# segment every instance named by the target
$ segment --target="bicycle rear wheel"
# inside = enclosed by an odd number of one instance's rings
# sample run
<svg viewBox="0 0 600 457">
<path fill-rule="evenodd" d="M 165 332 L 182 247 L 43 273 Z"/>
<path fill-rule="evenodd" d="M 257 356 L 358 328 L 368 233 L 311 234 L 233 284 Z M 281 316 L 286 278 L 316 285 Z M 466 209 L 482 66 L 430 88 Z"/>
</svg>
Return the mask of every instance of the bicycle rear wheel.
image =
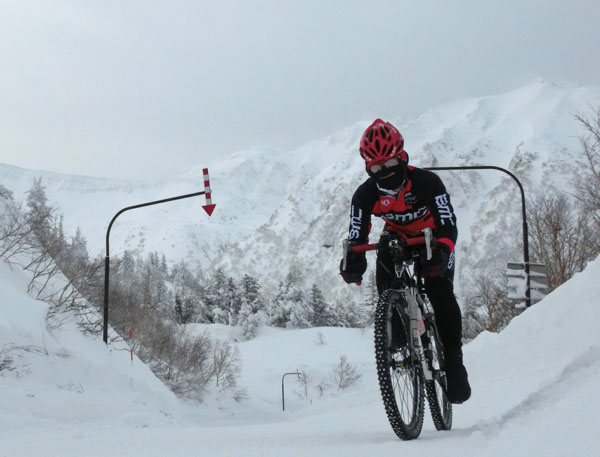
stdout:
<svg viewBox="0 0 600 457">
<path fill-rule="evenodd" d="M 405 298 L 399 291 L 392 289 L 387 289 L 380 297 L 375 314 L 374 335 L 376 362 L 380 389 L 386 413 L 391 426 L 398 437 L 403 440 L 410 440 L 418 437 L 422 429 L 424 413 L 424 385 L 420 366 L 412 344 L 409 331 L 408 318 L 402 310 L 406 310 L 407 306 Z"/>
<path fill-rule="evenodd" d="M 429 360 L 430 365 L 433 375 L 433 380 L 426 382 L 426 393 L 433 422 L 437 430 L 450 430 L 452 426 L 452 405 L 448 400 L 446 396 L 447 380 L 444 368 L 444 362 L 443 347 L 437 331 L 433 314 L 429 314 L 425 319 L 427 328 L 428 342 L 426 346 L 426 355 Z"/>
</svg>

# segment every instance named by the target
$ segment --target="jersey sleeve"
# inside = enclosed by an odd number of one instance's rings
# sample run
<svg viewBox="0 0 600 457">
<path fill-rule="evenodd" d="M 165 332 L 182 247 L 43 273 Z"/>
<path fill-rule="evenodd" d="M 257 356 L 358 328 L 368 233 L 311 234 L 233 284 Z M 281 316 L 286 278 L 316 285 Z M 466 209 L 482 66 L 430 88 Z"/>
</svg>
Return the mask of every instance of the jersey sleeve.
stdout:
<svg viewBox="0 0 600 457">
<path fill-rule="evenodd" d="M 377 198 L 377 195 L 373 188 L 374 186 L 370 179 L 359 186 L 355 192 L 352 199 L 350 214 L 350 222 L 348 239 L 351 244 L 364 244 L 368 242 L 368 237 L 371 226 L 371 214 Z"/>
<path fill-rule="evenodd" d="M 425 203 L 433 216 L 435 221 L 437 241 L 446 244 L 453 252 L 457 238 L 457 220 L 451 203 L 450 198 L 442 181 L 437 175 L 431 172 L 427 172 L 424 189 Z"/>
</svg>

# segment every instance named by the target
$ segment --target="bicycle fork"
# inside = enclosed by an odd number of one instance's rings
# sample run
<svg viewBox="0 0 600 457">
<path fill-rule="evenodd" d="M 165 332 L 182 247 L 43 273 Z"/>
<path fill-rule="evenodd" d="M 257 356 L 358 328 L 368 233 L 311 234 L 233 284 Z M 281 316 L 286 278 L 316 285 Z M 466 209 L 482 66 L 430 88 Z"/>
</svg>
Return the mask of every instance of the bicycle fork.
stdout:
<svg viewBox="0 0 600 457">
<path fill-rule="evenodd" d="M 433 381 L 433 373 L 428 363 L 421 338 L 421 335 L 427 331 L 424 325 L 423 317 L 418 304 L 416 294 L 416 289 L 412 287 L 402 291 L 408 305 L 408 314 L 410 325 L 410 331 L 411 341 L 420 364 L 421 364 L 422 372 L 426 381 Z"/>
</svg>

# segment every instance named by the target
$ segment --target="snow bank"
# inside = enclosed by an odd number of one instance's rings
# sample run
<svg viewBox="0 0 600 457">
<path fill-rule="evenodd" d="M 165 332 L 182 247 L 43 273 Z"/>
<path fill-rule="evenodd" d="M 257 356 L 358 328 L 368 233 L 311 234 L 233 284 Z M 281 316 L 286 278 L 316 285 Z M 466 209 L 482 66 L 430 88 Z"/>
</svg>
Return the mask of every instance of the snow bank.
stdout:
<svg viewBox="0 0 600 457">
<path fill-rule="evenodd" d="M 172 393 L 137 359 L 131 364 L 129 353 L 125 351 L 109 351 L 101 339 L 83 336 L 73 322 L 67 322 L 59 330 L 49 331 L 46 327 L 45 316 L 48 308 L 47 304 L 28 297 L 24 292 L 29 281 L 28 274 L 18 269 L 11 269 L 8 264 L 0 261 L 0 363 L 4 362 L 0 375 L 0 427 L 5 432 L 15 429 L 51 425 L 94 422 L 98 423 L 124 423 L 137 426 L 145 426 L 151 423 L 162 423 L 179 403 Z"/>
<path fill-rule="evenodd" d="M 243 365 L 241 385 L 246 387 L 248 398 L 241 402 L 210 401 L 193 407 L 181 405 L 136 358 L 132 368 L 127 352 L 109 352 L 100 340 L 81 336 L 71 325 L 58 332 L 48 332 L 43 324 L 46 305 L 26 297 L 23 291 L 28 278 L 0 263 L 0 342 L 3 351 L 26 346 L 37 350 L 14 352 L 13 371 L 3 370 L 0 376 L 0 455 L 12 456 L 166 456 L 306 456 L 396 456 L 400 453 L 418 453 L 432 457 L 453 455 L 502 456 L 534 456 L 599 455 L 600 397 L 596 392 L 600 373 L 600 334 L 597 330 L 600 259 L 591 263 L 588 268 L 521 315 L 500 334 L 483 334 L 464 348 L 473 388 L 473 398 L 455 409 L 454 428 L 449 432 L 436 432 L 428 418 L 421 437 L 416 442 L 399 442 L 391 430 L 382 407 L 375 376 L 371 330 L 321 328 L 300 330 L 262 329 L 256 339 L 238 343 Z M 297 370 L 310 374 L 315 382 L 326 377 L 343 354 L 363 377 L 347 391 L 330 388 L 321 396 L 315 388 L 302 397 L 302 386 L 291 377 L 286 382 L 286 412 L 281 411 L 281 374 Z M 204 326 L 193 331 L 209 331 L 221 338 L 237 338 L 223 326 Z"/>
<path fill-rule="evenodd" d="M 597 391 L 600 375 L 600 333 L 598 329 L 600 314 L 597 299 L 600 295 L 600 259 L 596 259 L 583 271 L 518 317 L 500 334 L 482 334 L 466 347 L 465 354 L 473 385 L 473 398 L 460 409 L 461 424 L 469 425 L 471 434 L 478 434 L 482 444 L 490 453 L 478 451 L 479 455 L 600 455 L 600 435 L 598 431 L 600 423 L 595 411 L 600 410 L 600 397 Z"/>
</svg>

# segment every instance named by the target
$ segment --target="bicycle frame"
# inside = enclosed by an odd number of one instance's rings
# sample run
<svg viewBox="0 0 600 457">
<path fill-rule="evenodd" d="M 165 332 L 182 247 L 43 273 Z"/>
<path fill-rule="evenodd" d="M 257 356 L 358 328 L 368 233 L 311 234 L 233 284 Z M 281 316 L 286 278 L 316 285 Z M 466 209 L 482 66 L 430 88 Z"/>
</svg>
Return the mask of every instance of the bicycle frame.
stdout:
<svg viewBox="0 0 600 457">
<path fill-rule="evenodd" d="M 401 273 L 408 276 L 412 282 L 399 291 L 404 297 L 408 307 L 406 311 L 408 315 L 410 326 L 409 330 L 411 337 L 411 343 L 418 358 L 418 361 L 421 365 L 423 375 L 426 381 L 433 381 L 433 373 L 430 367 L 425 353 L 425 349 L 421 337 L 422 335 L 428 333 L 428 328 L 424 321 L 425 305 L 424 300 L 419 291 L 417 280 L 410 274 L 409 267 L 404 261 L 397 270 L 396 275 L 400 269 Z"/>
<path fill-rule="evenodd" d="M 416 439 L 419 435 L 423 426 L 424 402 L 425 396 L 429 404 L 432 419 L 437 430 L 450 430 L 452 423 L 452 406 L 446 398 L 447 380 L 444 369 L 444 355 L 435 319 L 435 314 L 428 300 L 424 285 L 424 261 L 432 258 L 431 248 L 432 234 L 430 229 L 425 229 L 422 237 L 393 239 L 386 243 L 380 238 L 379 247 L 390 253 L 394 268 L 394 278 L 390 278 L 390 284 L 385 284 L 376 307 L 374 327 L 375 353 L 379 384 L 386 413 L 396 435 L 403 440 Z M 344 253 L 351 252 L 358 253 L 378 249 L 376 244 L 349 247 L 346 241 Z M 343 272 L 346 265 L 344 257 Z"/>
<path fill-rule="evenodd" d="M 431 331 L 424 321 L 424 314 L 431 312 L 425 309 L 425 299 L 420 288 L 420 279 L 411 268 L 415 258 L 407 258 L 402 246 L 397 239 L 391 239 L 389 247 L 394 261 L 396 278 L 399 282 L 398 292 L 402 294 L 408 306 L 406 310 L 398 310 L 398 312 L 408 314 L 410 325 L 409 332 L 414 351 L 418 358 L 425 381 L 431 381 L 435 378 L 425 355 L 425 349 L 421 337 L 424 333 L 431 339 Z M 422 237 L 410 238 L 402 237 L 406 247 L 425 246 L 426 250 L 426 258 L 430 260 L 432 253 L 431 248 L 432 234 L 431 229 L 426 228 Z M 378 249 L 376 244 L 352 246 L 352 251 L 357 253 Z"/>
</svg>

